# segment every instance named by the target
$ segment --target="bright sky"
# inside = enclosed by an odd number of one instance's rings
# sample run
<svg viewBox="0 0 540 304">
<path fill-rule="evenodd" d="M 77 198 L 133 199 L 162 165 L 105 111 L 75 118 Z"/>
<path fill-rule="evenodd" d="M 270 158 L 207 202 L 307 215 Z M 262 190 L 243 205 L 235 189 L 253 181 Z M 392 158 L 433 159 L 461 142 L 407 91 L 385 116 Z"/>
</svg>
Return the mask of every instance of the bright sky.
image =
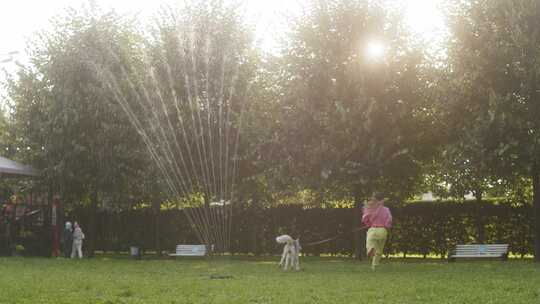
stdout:
<svg viewBox="0 0 540 304">
<path fill-rule="evenodd" d="M 35 32 L 46 27 L 50 18 L 57 14 L 62 13 L 63 9 L 69 6 L 78 7 L 88 3 L 92 0 L 3 0 L 8 3 L 2 3 L 2 10 L 0 10 L 0 62 L 10 58 L 9 53 L 15 51 L 24 52 L 25 42 Z M 285 20 L 284 16 L 298 11 L 298 0 L 245 0 L 244 10 L 251 22 L 256 25 L 260 40 L 266 45 L 275 44 L 275 34 L 271 32 L 278 28 L 283 28 Z M 94 0 L 101 8 L 114 8 L 118 13 L 136 14 L 144 20 L 148 20 L 161 6 L 174 3 L 174 0 Z"/>
<path fill-rule="evenodd" d="M 0 11 L 0 69 L 4 68 L 12 71 L 15 60 L 24 61 L 24 55 L 25 43 L 32 34 L 46 27 L 50 18 L 55 15 L 62 12 L 63 8 L 70 6 L 78 7 L 85 3 L 93 1 L 105 8 L 113 8 L 119 12 L 128 14 L 137 13 L 141 18 L 146 19 L 154 14 L 162 5 L 171 4 L 174 0 L 3 0 L 2 7 Z M 277 38 L 285 31 L 285 16 L 291 16 L 298 12 L 302 0 L 245 0 L 245 12 L 251 23 L 256 24 L 258 39 L 262 46 L 269 50 L 277 46 Z M 421 37 L 429 41 L 439 41 L 445 28 L 442 15 L 438 7 L 443 0 L 386 0 L 403 5 L 407 21 L 412 30 Z M 381 52 L 377 48 L 384 47 L 371 44 L 366 51 L 373 55 Z M 0 77 L 0 82 L 3 78 L 3 73 Z M 17 54 L 9 54 L 14 52 L 20 52 Z"/>
</svg>

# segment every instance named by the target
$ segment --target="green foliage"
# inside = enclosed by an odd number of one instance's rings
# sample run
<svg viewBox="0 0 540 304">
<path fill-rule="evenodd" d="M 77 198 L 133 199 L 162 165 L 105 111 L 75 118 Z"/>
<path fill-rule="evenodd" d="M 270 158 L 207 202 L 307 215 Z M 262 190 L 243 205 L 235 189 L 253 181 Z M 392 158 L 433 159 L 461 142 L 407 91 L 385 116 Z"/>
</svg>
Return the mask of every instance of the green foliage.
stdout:
<svg viewBox="0 0 540 304">
<path fill-rule="evenodd" d="M 144 62 L 148 72 L 140 75 L 136 81 L 142 88 L 122 88 L 121 94 L 128 95 L 135 93 L 144 97 L 129 106 L 136 111 L 134 117 L 139 133 L 148 138 L 146 144 L 153 147 L 151 154 L 173 195 L 178 197 L 202 194 L 209 200 L 229 200 L 233 194 L 235 176 L 238 172 L 237 164 L 238 160 L 237 154 L 242 153 L 243 148 L 238 146 L 239 130 L 242 126 L 242 117 L 248 101 L 248 88 L 254 77 L 256 57 L 251 49 L 251 34 L 233 6 L 221 2 L 191 1 L 180 9 L 165 10 L 157 19 L 148 42 L 148 57 Z"/>
<path fill-rule="evenodd" d="M 278 134 L 282 159 L 287 159 L 292 170 L 286 173 L 296 177 L 299 185 L 316 189 L 328 187 L 336 193 L 341 191 L 344 196 L 366 197 L 374 190 L 379 188 L 400 197 L 406 197 L 411 194 L 420 176 L 419 161 L 429 155 L 430 123 L 422 90 L 421 68 L 422 54 L 407 43 L 407 35 L 397 15 L 385 11 L 367 1 L 314 1 L 309 3 L 305 15 L 293 23 L 292 33 L 280 61 L 279 100 L 280 108 Z M 365 49 L 372 40 L 383 41 L 386 51 L 383 58 L 368 58 Z"/>
<path fill-rule="evenodd" d="M 468 4 L 459 6 L 452 11 L 451 28 L 453 32 L 452 41 L 449 46 L 450 84 L 453 88 L 454 99 L 447 104 L 451 109 L 450 126 L 457 129 L 456 136 L 468 151 L 466 156 L 474 164 L 489 168 L 493 173 L 504 178 L 517 170 L 527 175 L 538 161 L 540 137 L 538 135 L 540 128 L 537 118 L 540 110 L 538 106 L 539 91 L 537 77 L 540 70 L 540 65 L 538 61 L 540 40 L 539 25 L 539 10 L 537 1 L 475 1 Z"/>
<path fill-rule="evenodd" d="M 17 79 L 11 80 L 9 92 L 13 105 L 12 126 L 16 146 L 29 148 L 22 151 L 23 157 L 43 172 L 43 183 L 50 191 L 61 194 L 65 203 L 83 202 L 95 193 L 101 204 L 111 207 L 115 204 L 125 204 L 134 200 L 128 193 L 137 193 L 130 185 L 143 171 L 147 163 L 141 151 L 140 141 L 122 109 L 108 98 L 102 82 L 91 63 L 112 64 L 119 57 L 128 60 L 137 55 L 135 48 L 142 41 L 132 22 L 112 13 L 105 13 L 94 8 L 82 11 L 70 10 L 53 20 L 53 28 L 35 39 L 30 50 L 30 65 L 19 70 Z"/>
<path fill-rule="evenodd" d="M 514 1 L 491 1 L 482 0 L 460 3 L 451 10 L 450 26 L 453 34 L 449 47 L 448 67 L 451 73 L 449 85 L 452 89 L 452 97 L 446 106 L 450 109 L 449 122 L 458 130 L 455 135 L 458 153 L 455 157 L 470 161 L 470 167 L 475 174 L 476 186 L 484 186 L 492 175 L 496 179 L 508 179 L 511 183 L 524 176 L 528 176 L 532 179 L 534 211 L 538 219 L 540 215 L 540 185 L 538 181 L 540 177 L 540 124 L 538 118 L 540 114 L 540 90 L 538 78 L 540 71 L 540 4 L 536 0 Z M 536 256 L 539 260 L 540 238 L 537 238 L 535 244 Z M 540 231 L 540 222 L 537 220 L 535 229 L 537 236 Z"/>
<path fill-rule="evenodd" d="M 264 56 L 252 45 L 252 34 L 235 6 L 216 1 L 193 0 L 178 10 L 164 10 L 153 27 L 145 33 L 134 20 L 97 9 L 69 10 L 52 21 L 52 28 L 30 42 L 30 64 L 22 67 L 7 83 L 11 106 L 9 117 L 0 117 L 0 148 L 8 148 L 7 154 L 44 170 L 40 187 L 60 194 L 65 203 L 121 209 L 151 205 L 157 211 L 164 200 L 164 208 L 201 206 L 215 199 L 236 197 L 235 204 L 258 212 L 268 206 L 291 204 L 313 207 L 348 206 L 367 197 L 374 190 L 381 190 L 394 198 L 407 198 L 422 190 L 432 190 L 441 196 L 459 198 L 471 191 L 478 197 L 511 196 L 518 206 L 525 206 L 538 190 L 530 180 L 540 174 L 540 116 L 538 77 L 540 69 L 540 9 L 537 1 L 494 0 L 456 1 L 449 12 L 451 35 L 444 63 L 429 61 L 420 47 L 413 44 L 399 14 L 375 2 L 335 0 L 308 1 L 302 16 L 291 21 L 291 31 L 280 56 Z M 386 45 L 383 57 L 367 58 L 365 48 L 374 39 Z M 419 248 L 442 247 L 442 238 L 436 247 L 423 238 Z M 437 239 L 440 233 L 414 232 Z"/>
</svg>

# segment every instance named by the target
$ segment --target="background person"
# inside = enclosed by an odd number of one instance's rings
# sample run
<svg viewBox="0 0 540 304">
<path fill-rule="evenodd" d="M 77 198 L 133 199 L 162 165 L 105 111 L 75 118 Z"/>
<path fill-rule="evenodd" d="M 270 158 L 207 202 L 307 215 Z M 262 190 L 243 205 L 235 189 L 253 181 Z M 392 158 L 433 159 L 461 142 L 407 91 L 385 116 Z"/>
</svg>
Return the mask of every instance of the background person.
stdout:
<svg viewBox="0 0 540 304">
<path fill-rule="evenodd" d="M 63 253 L 65 258 L 67 258 L 71 257 L 72 250 L 73 244 L 73 234 L 72 223 L 68 221 L 65 224 L 65 226 L 62 237 L 63 249 Z"/>
<path fill-rule="evenodd" d="M 71 255 L 71 258 L 75 258 L 77 255 L 80 259 L 81 258 L 83 257 L 82 250 L 82 246 L 85 236 L 82 230 L 77 222 L 75 222 L 74 225 L 73 239 L 73 243 Z"/>
</svg>

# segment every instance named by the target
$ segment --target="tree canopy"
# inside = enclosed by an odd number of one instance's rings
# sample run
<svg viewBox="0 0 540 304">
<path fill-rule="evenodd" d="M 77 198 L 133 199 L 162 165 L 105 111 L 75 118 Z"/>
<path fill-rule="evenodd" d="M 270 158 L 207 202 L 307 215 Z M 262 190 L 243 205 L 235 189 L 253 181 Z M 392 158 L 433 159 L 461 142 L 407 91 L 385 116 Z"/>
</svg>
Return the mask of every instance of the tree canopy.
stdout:
<svg viewBox="0 0 540 304">
<path fill-rule="evenodd" d="M 233 3 L 194 0 L 181 7 L 162 10 L 151 28 L 142 27 L 135 18 L 101 10 L 94 6 L 80 10 L 70 9 L 51 20 L 52 28 L 33 38 L 29 48 L 30 62 L 7 81 L 10 111 L 0 122 L 2 149 L 44 171 L 42 186 L 62 195 L 68 205 L 85 205 L 97 208 L 128 208 L 149 199 L 158 210 L 161 201 L 174 200 L 184 207 L 244 204 L 258 207 L 299 201 L 312 206 L 357 205 L 375 190 L 386 192 L 387 196 L 401 202 L 427 190 L 459 199 L 471 191 L 478 199 L 491 195 L 516 195 L 524 205 L 531 195 L 537 220 L 540 215 L 540 81 L 540 4 L 534 0 L 470 0 L 449 2 L 447 14 L 449 34 L 443 53 L 435 60 L 428 56 L 426 45 L 415 41 L 406 26 L 402 14 L 384 1 L 346 0 L 306 1 L 302 15 L 290 20 L 289 31 L 279 54 L 266 54 L 253 43 L 253 31 Z M 536 252 L 540 252 L 540 238 L 536 238 Z M 540 221 L 536 220 L 535 231 L 540 232 Z"/>
</svg>

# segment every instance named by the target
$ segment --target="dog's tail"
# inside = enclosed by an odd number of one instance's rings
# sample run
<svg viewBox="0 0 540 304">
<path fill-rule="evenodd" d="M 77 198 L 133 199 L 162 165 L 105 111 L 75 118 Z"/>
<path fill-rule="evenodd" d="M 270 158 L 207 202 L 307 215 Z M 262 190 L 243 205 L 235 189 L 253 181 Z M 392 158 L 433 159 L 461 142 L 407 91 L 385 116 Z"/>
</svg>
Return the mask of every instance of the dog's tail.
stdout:
<svg viewBox="0 0 540 304">
<path fill-rule="evenodd" d="M 276 241 L 279 243 L 285 243 L 292 242 L 293 240 L 293 238 L 291 236 L 287 235 L 283 235 L 276 237 Z"/>
</svg>

